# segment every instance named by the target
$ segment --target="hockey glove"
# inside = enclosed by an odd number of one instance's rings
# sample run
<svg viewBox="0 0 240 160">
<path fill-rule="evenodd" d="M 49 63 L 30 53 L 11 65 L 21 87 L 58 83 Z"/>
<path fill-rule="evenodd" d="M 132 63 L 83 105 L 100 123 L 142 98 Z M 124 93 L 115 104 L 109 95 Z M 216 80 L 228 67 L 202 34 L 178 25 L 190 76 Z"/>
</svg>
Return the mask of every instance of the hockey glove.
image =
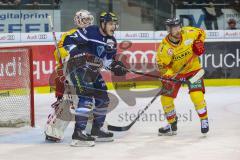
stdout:
<svg viewBox="0 0 240 160">
<path fill-rule="evenodd" d="M 110 66 L 110 70 L 114 73 L 115 76 L 122 76 L 126 75 L 127 71 L 125 68 L 126 68 L 124 64 L 120 61 L 113 61 Z"/>
<path fill-rule="evenodd" d="M 198 56 L 201 56 L 205 51 L 204 43 L 203 42 L 199 40 L 195 40 L 192 47 L 193 52 Z"/>
<path fill-rule="evenodd" d="M 65 87 L 64 84 L 65 81 L 65 77 L 63 73 L 63 71 L 60 67 L 60 69 L 57 69 L 57 77 L 55 79 L 55 83 L 56 87 L 55 96 L 58 100 L 61 100 L 63 96 Z"/>
<path fill-rule="evenodd" d="M 100 68 L 104 65 L 101 63 L 103 63 L 101 59 L 91 54 L 87 53 L 86 54 L 85 58 L 86 56 L 86 63 L 91 66 L 95 68 L 95 69 Z"/>
</svg>

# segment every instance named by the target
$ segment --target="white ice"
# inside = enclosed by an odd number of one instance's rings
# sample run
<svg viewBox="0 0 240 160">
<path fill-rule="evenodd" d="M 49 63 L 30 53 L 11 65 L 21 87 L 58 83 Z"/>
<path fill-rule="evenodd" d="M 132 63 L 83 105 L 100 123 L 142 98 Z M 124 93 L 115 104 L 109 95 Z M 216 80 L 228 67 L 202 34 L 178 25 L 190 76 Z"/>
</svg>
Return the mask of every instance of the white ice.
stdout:
<svg viewBox="0 0 240 160">
<path fill-rule="evenodd" d="M 0 128 L 0 160 L 42 160 L 46 159 L 53 160 L 90 160 L 94 159 L 105 160 L 125 160 L 129 159 L 146 160 L 175 160 L 179 159 L 188 160 L 225 160 L 229 159 L 234 160 L 240 160 L 240 87 L 207 87 L 206 98 L 210 122 L 210 131 L 207 137 L 203 137 L 200 132 L 200 123 L 189 97 L 186 88 L 181 89 L 175 103 L 178 114 L 185 117 L 180 118 L 178 125 L 178 135 L 171 137 L 161 137 L 157 136 L 157 129 L 167 123 L 164 121 L 155 120 L 154 115 L 159 119 L 159 112 L 163 110 L 158 99 L 152 105 L 146 113 L 129 131 L 120 133 L 115 133 L 115 141 L 110 143 L 97 143 L 95 147 L 87 148 L 70 147 L 71 137 L 73 129 L 73 123 L 71 123 L 66 132 L 64 141 L 60 143 L 46 143 L 43 132 L 44 125 L 46 121 L 48 113 L 50 112 L 50 104 L 54 102 L 54 94 L 48 94 L 36 95 L 35 99 L 36 119 L 36 128 L 25 127 L 18 129 L 12 129 Z M 146 98 L 138 98 L 135 106 L 128 107 L 125 102 L 121 100 L 117 109 L 116 109 L 107 116 L 108 123 L 116 125 L 122 125 L 130 123 L 129 119 L 134 117 L 138 110 L 145 107 L 152 97 Z M 126 113 L 128 114 L 126 119 Z"/>
</svg>

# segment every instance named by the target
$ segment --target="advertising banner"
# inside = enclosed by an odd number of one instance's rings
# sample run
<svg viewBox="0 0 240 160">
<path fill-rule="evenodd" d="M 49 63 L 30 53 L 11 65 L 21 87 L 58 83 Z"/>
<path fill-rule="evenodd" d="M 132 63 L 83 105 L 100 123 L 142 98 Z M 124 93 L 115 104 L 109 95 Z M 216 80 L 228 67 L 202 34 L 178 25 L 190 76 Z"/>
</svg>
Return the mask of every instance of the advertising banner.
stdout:
<svg viewBox="0 0 240 160">
<path fill-rule="evenodd" d="M 52 17 L 55 31 L 60 31 L 61 29 L 61 23 L 60 10 L 0 10 L 0 33 L 4 33 L 25 32 L 27 33 L 32 32 L 49 32 L 49 27 L 48 16 L 51 15 Z"/>
<path fill-rule="evenodd" d="M 18 43 L 32 42 L 36 43 L 43 42 L 53 42 L 53 36 L 51 32 L 38 32 L 30 33 L 32 32 L 28 33 L 0 33 L 0 46 L 5 46 L 6 44 L 13 43 Z M 154 32 L 148 31 L 134 31 L 136 32 L 128 31 L 119 31 L 115 33 L 116 39 L 120 41 L 132 41 L 137 42 L 135 41 L 147 43 L 159 42 L 167 35 L 167 31 L 158 31 Z M 211 41 L 239 41 L 240 37 L 240 30 L 206 30 L 207 36 L 207 37 L 206 41 L 210 40 Z M 56 32 L 55 31 L 57 40 L 59 40 L 61 36 L 64 32 Z"/>
<path fill-rule="evenodd" d="M 239 66 L 240 68 L 240 47 L 239 42 L 210 42 L 206 43 L 206 54 L 201 57 L 202 59 L 202 65 L 205 69 L 206 72 L 205 77 L 208 78 L 240 78 L 240 71 Z"/>
<path fill-rule="evenodd" d="M 30 53 L 28 49 L 1 49 L 0 52 L 0 56 L 5 58 L 0 58 L 0 90 L 11 89 L 19 88 L 28 86 L 31 84 L 28 82 L 30 79 Z"/>
<path fill-rule="evenodd" d="M 236 22 L 236 28 L 239 29 L 240 29 L 240 13 L 232 9 L 221 9 L 221 11 L 222 12 L 218 13 L 213 8 L 209 14 L 217 18 L 212 18 L 210 21 L 210 18 L 206 17 L 206 15 L 203 10 L 204 9 L 176 9 L 176 14 L 180 19 L 183 23 L 184 26 L 189 25 L 199 27 L 210 30 L 214 29 L 217 30 L 217 29 L 221 30 L 225 30 L 229 29 L 228 23 L 229 19 L 234 19 Z"/>
<path fill-rule="evenodd" d="M 206 42 L 206 53 L 200 58 L 202 65 L 206 72 L 205 78 L 240 78 L 240 74 L 239 70 L 240 64 L 240 49 L 239 42 Z M 136 43 L 134 42 L 129 45 L 118 43 L 118 59 L 122 61 L 126 64 L 129 69 L 136 71 L 153 74 L 158 74 L 156 65 L 155 64 L 155 59 L 156 53 L 159 43 Z M 53 54 L 54 46 L 52 45 L 38 45 L 34 46 L 28 46 L 32 49 L 33 55 L 33 64 L 34 86 L 49 86 L 49 79 L 51 75 L 54 71 L 56 64 Z M 144 81 L 158 80 L 153 78 L 129 73 L 124 77 L 120 77 L 114 76 L 109 72 L 103 70 L 102 73 L 105 81 L 110 82 Z M 4 61 L 4 64 L 0 64 L 0 71 L 2 71 L 6 65 Z M 5 60 L 13 63 L 13 59 L 9 58 Z M 5 76 L 1 72 L 2 78 Z M 15 63 L 17 63 L 17 59 L 15 59 Z M 124 46 L 127 47 L 127 48 L 122 47 Z"/>
</svg>

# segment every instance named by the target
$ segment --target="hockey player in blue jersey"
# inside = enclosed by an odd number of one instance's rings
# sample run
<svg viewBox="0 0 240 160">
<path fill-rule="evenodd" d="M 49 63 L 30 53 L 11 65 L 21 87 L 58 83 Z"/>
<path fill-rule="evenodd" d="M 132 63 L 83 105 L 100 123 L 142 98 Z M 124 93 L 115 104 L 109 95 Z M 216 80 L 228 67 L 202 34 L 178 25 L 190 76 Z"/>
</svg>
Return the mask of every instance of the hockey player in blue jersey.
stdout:
<svg viewBox="0 0 240 160">
<path fill-rule="evenodd" d="M 44 131 L 46 140 L 57 142 L 63 140 L 64 136 L 64 133 L 71 120 L 75 120 L 75 116 L 70 114 L 69 112 L 69 108 L 72 104 L 72 102 L 77 103 L 78 99 L 76 95 L 74 94 L 75 90 L 71 91 L 71 99 L 69 102 L 69 85 L 64 82 L 70 82 L 69 78 L 66 74 L 68 73 L 66 71 L 67 65 L 72 62 L 67 60 L 70 56 L 68 52 L 64 49 L 63 44 L 64 39 L 65 40 L 66 36 L 70 35 L 76 31 L 78 29 L 86 28 L 87 27 L 91 25 L 93 25 L 94 19 L 93 15 L 89 11 L 81 9 L 75 13 L 74 20 L 74 22 L 77 27 L 63 33 L 57 47 L 54 52 L 54 56 L 57 63 L 56 69 L 51 78 L 50 79 L 50 85 L 56 88 L 53 88 L 56 90 L 55 95 L 57 99 L 51 106 L 52 106 L 52 110 L 48 117 L 47 123 L 46 123 Z M 71 88 L 73 89 L 75 87 L 70 87 Z M 73 105 L 76 106 L 78 105 Z"/>
<path fill-rule="evenodd" d="M 100 16 L 100 23 L 98 27 L 94 25 L 84 28 L 74 30 L 64 37 L 59 47 L 64 49 L 69 55 L 70 59 L 68 63 L 67 72 L 79 98 L 78 105 L 76 111 L 76 113 L 81 110 L 93 108 L 91 107 L 94 106 L 93 113 L 93 121 L 91 131 L 87 135 L 86 130 L 88 116 L 82 115 L 76 115 L 75 120 L 76 120 L 71 146 L 94 146 L 96 141 L 113 141 L 113 133 L 106 131 L 102 129 L 108 108 L 109 103 L 109 99 L 106 85 L 100 73 L 101 66 L 111 71 L 117 76 L 122 76 L 126 74 L 126 71 L 122 62 L 113 59 L 117 52 L 117 45 L 116 40 L 114 37 L 114 32 L 118 26 L 118 20 L 115 14 L 110 12 L 103 12 Z"/>
</svg>

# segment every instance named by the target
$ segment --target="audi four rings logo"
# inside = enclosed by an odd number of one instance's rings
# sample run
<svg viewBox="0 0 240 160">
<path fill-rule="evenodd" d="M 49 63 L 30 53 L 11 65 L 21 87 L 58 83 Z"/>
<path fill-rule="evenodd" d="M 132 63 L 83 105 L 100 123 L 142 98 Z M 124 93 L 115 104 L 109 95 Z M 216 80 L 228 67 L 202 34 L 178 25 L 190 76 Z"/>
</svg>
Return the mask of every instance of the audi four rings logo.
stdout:
<svg viewBox="0 0 240 160">
<path fill-rule="evenodd" d="M 138 33 L 139 37 L 149 37 L 149 33 L 139 33 L 139 35 Z"/>
<path fill-rule="evenodd" d="M 131 70 L 137 71 L 152 72 L 157 70 L 156 59 L 156 52 L 152 50 L 142 51 L 138 50 L 134 51 L 126 51 L 128 50 L 124 51 L 123 50 L 122 54 L 119 54 L 119 60 L 122 61 L 126 61 L 128 63 Z"/>
<path fill-rule="evenodd" d="M 208 36 L 212 37 L 216 37 L 220 35 L 219 34 L 218 32 L 210 32 L 209 31 Z"/>
<path fill-rule="evenodd" d="M 39 34 L 38 37 L 38 39 L 47 39 L 47 34 Z"/>
</svg>

